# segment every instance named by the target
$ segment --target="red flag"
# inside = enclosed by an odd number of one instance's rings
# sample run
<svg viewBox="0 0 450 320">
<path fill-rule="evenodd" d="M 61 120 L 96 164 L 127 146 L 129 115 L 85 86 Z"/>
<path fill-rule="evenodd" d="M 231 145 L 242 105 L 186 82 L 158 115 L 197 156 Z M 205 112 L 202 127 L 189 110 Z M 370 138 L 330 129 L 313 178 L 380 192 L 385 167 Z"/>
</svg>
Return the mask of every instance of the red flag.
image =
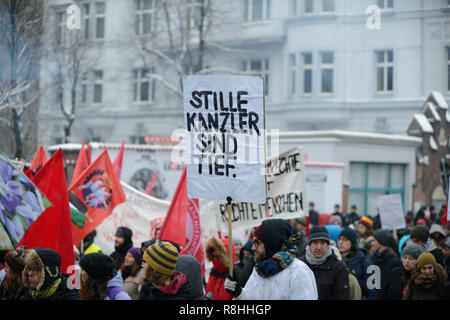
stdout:
<svg viewBox="0 0 450 320">
<path fill-rule="evenodd" d="M 449 223 L 448 216 L 448 203 L 447 203 L 444 210 L 444 214 L 441 219 L 441 225 L 444 226 Z"/>
<path fill-rule="evenodd" d="M 25 175 L 31 180 L 32 176 L 33 178 L 33 173 L 31 169 L 26 169 L 28 168 L 24 167 L 23 170 L 22 170 Z"/>
<path fill-rule="evenodd" d="M 88 145 L 87 152 L 87 156 L 88 164 L 91 164 L 91 159 L 92 149 L 91 145 Z"/>
<path fill-rule="evenodd" d="M 71 186 L 69 187 L 72 187 L 73 182 L 77 181 L 77 180 L 83 172 L 89 165 L 88 159 L 86 153 L 84 142 L 82 142 L 82 146 L 79 152 L 78 157 L 75 168 L 73 173 Z"/>
<path fill-rule="evenodd" d="M 114 161 L 113 166 L 115 172 L 119 180 L 120 180 L 121 176 L 122 166 L 123 160 L 124 148 L 125 140 L 123 140 L 121 146 L 121 147 Z"/>
<path fill-rule="evenodd" d="M 52 249 L 59 253 L 61 257 L 61 272 L 66 273 L 69 266 L 74 265 L 74 252 L 72 238 L 70 210 L 62 152 L 61 147 L 32 178 L 32 182 L 46 195 L 53 205 L 45 210 L 29 228 L 25 233 L 18 246 L 24 245 L 30 248 L 44 247 Z"/>
<path fill-rule="evenodd" d="M 71 186 L 69 190 L 87 207 L 86 215 L 86 219 L 82 228 L 72 224 L 73 242 L 76 246 L 88 234 L 94 230 L 105 218 L 109 216 L 115 207 L 126 200 L 126 198 L 119 180 L 115 174 L 110 159 L 106 150 L 103 150 L 97 158 L 82 174 Z"/>
<path fill-rule="evenodd" d="M 155 182 L 158 175 L 158 172 L 155 172 L 153 176 L 151 181 L 148 186 L 146 192 L 147 195 L 151 195 L 151 192 L 153 188 Z"/>
<path fill-rule="evenodd" d="M 310 217 L 308 216 L 306 216 L 306 235 L 309 236 L 310 228 Z"/>
<path fill-rule="evenodd" d="M 31 164 L 30 169 L 33 173 L 37 172 L 45 163 L 47 160 L 46 154 L 44 148 L 40 145 L 33 159 Z"/>
<path fill-rule="evenodd" d="M 173 242 L 183 247 L 184 253 L 194 256 L 202 265 L 202 272 L 204 276 L 204 256 L 199 214 L 199 204 L 198 199 L 189 199 L 187 195 L 186 166 L 182 173 L 163 224 L 160 231 L 159 239 Z"/>
</svg>

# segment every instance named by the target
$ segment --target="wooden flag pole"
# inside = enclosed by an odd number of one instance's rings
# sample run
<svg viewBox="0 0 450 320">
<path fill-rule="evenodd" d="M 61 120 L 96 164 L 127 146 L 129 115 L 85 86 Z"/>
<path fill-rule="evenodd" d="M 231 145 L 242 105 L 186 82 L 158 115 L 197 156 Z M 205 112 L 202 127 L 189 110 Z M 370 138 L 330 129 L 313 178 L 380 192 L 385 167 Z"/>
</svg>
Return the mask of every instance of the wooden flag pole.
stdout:
<svg viewBox="0 0 450 320">
<path fill-rule="evenodd" d="M 398 242 L 398 236 L 397 231 L 395 228 L 393 231 L 393 236 L 396 242 Z"/>
<path fill-rule="evenodd" d="M 84 253 L 84 248 L 85 250 L 84 245 L 84 238 L 83 238 L 80 243 L 80 258 Z"/>
<path fill-rule="evenodd" d="M 228 196 L 227 199 L 228 225 L 228 235 L 229 255 L 229 273 L 232 278 L 233 274 L 233 260 L 232 241 L 232 198 Z"/>
</svg>

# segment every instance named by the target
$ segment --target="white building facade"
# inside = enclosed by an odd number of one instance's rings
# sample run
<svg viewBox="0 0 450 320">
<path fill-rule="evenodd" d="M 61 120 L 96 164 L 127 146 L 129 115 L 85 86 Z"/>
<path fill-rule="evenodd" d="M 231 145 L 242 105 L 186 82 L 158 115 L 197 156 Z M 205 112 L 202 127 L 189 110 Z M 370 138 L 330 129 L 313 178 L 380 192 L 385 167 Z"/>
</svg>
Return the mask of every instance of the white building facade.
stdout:
<svg viewBox="0 0 450 320">
<path fill-rule="evenodd" d="M 203 68 L 209 68 L 211 74 L 221 74 L 220 70 L 226 70 L 230 73 L 251 73 L 264 75 L 266 82 L 266 128 L 290 131 L 305 130 L 347 130 L 399 134 L 404 134 L 412 117 L 420 108 L 425 97 L 433 90 L 441 92 L 446 100 L 450 100 L 450 0 L 271 0 L 232 0 L 220 9 L 220 2 L 212 1 L 211 30 L 205 42 Z M 119 0 L 87 1 L 48 0 L 49 18 L 46 26 L 47 46 L 55 48 L 78 32 L 81 37 L 83 57 L 79 62 L 80 69 L 75 88 L 77 105 L 70 138 L 71 142 L 90 141 L 143 143 L 145 135 L 170 135 L 174 129 L 184 127 L 182 101 L 168 84 L 178 86 L 180 75 L 170 71 L 170 65 L 160 63 L 152 53 L 133 48 L 140 41 L 148 41 L 148 47 L 159 41 L 154 35 L 162 36 L 166 23 L 162 3 L 167 2 L 171 13 L 180 6 L 185 9 L 194 1 Z M 57 64 L 57 48 L 42 58 L 41 82 L 43 91 L 39 116 L 40 130 L 40 141 L 44 146 L 62 142 L 64 121 L 58 101 L 61 96 L 69 110 L 72 96 L 68 83 L 60 93 L 55 89 Z M 71 3 L 80 7 L 80 30 L 69 30 L 65 24 L 70 17 L 66 10 Z M 375 13 L 367 13 L 367 9 L 375 4 L 380 9 L 379 21 Z M 160 52 L 168 52 L 168 44 Z M 189 43 L 196 43 L 195 35 Z"/>
</svg>

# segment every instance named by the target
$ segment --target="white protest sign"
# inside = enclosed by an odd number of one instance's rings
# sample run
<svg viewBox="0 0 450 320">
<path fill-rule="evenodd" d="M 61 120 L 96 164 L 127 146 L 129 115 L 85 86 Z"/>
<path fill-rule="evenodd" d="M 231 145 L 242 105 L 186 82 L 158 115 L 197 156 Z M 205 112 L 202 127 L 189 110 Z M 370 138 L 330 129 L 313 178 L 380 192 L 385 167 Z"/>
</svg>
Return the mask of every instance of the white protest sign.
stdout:
<svg viewBox="0 0 450 320">
<path fill-rule="evenodd" d="M 397 194 L 386 195 L 380 196 L 377 199 L 380 216 L 381 221 L 382 229 L 386 229 L 393 230 L 406 228 L 405 216 L 403 210 L 402 204 L 401 195 L 397 193 Z"/>
<path fill-rule="evenodd" d="M 184 97 L 184 114 L 186 130 L 186 152 L 188 197 L 212 200 L 226 200 L 228 196 L 237 201 L 243 201 L 263 204 L 266 200 L 266 194 L 264 170 L 265 156 L 265 145 L 264 98 L 263 81 L 262 77 L 240 76 L 188 76 L 183 79 Z"/>
<path fill-rule="evenodd" d="M 306 200 L 305 171 L 303 150 L 300 146 L 267 161 L 267 196 L 265 204 L 258 204 L 243 202 L 232 202 L 232 224 L 233 230 L 237 230 L 241 228 L 250 228 L 254 226 L 258 226 L 263 220 L 272 219 L 293 219 L 305 216 L 307 213 L 304 207 Z M 208 224 L 213 225 L 215 229 L 225 231 L 227 227 L 227 212 L 226 201 L 204 201 L 200 206 L 201 213 L 209 217 Z"/>
<path fill-rule="evenodd" d="M 118 227 L 123 226 L 130 228 L 133 232 L 132 238 L 134 247 L 140 247 L 142 242 L 152 239 L 154 230 L 158 226 L 163 223 L 165 217 L 170 204 L 170 202 L 161 200 L 147 195 L 121 181 L 122 188 L 126 196 L 126 201 L 115 208 L 113 212 L 96 228 L 97 234 L 94 242 L 109 254 L 114 251 L 115 233 Z"/>
</svg>

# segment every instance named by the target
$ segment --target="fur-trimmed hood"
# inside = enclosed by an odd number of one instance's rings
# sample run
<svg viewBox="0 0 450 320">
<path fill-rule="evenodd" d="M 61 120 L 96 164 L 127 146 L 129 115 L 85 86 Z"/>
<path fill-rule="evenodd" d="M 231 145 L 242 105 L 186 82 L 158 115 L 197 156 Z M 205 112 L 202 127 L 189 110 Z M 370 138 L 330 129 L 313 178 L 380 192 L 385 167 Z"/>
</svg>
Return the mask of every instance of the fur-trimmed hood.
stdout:
<svg viewBox="0 0 450 320">
<path fill-rule="evenodd" d="M 213 236 L 206 244 L 206 256 L 209 261 L 213 261 L 214 259 L 211 253 L 213 248 L 217 253 L 218 257 L 216 260 L 225 266 L 229 266 L 229 260 L 228 253 L 229 251 L 228 238 L 225 238 L 220 240 L 214 237 Z M 234 244 L 232 244 L 232 249 L 233 253 L 232 255 L 233 259 L 233 263 L 234 263 L 235 251 Z"/>
<path fill-rule="evenodd" d="M 28 279 L 27 269 L 41 270 L 41 277 L 40 281 L 35 290 L 38 291 L 44 290 L 51 286 L 61 275 L 60 272 L 61 258 L 59 254 L 55 251 L 51 249 L 45 248 L 36 248 L 27 250 L 24 259 L 25 267 L 22 273 L 22 279 L 25 287 L 29 288 L 30 286 Z"/>
</svg>

